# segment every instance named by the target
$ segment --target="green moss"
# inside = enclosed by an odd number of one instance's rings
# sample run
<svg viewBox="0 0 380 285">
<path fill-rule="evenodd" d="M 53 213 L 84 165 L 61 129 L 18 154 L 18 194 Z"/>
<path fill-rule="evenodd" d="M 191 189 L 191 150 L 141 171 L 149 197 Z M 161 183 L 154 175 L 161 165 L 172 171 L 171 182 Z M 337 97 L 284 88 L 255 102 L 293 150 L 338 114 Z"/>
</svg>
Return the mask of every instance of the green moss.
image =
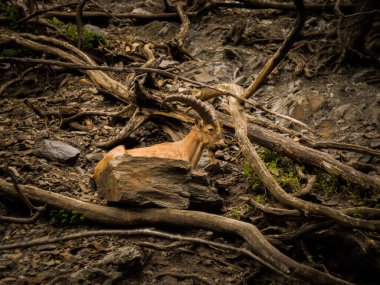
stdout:
<svg viewBox="0 0 380 285">
<path fill-rule="evenodd" d="M 74 41 L 76 41 L 78 39 L 78 35 L 76 26 L 72 24 L 68 24 L 66 27 L 66 33 L 69 38 Z"/>
<path fill-rule="evenodd" d="M 0 15 L 2 15 L 10 18 L 14 20 L 18 17 L 18 13 L 16 9 L 10 5 L 9 5 L 5 3 L 0 3 Z"/>
<path fill-rule="evenodd" d="M 62 210 L 53 209 L 49 211 L 49 215 L 53 220 L 56 223 L 63 225 L 68 225 L 79 224 L 85 221 L 86 220 L 85 216 L 76 212 L 68 212 L 64 210 Z"/>
<path fill-rule="evenodd" d="M 256 195 L 254 198 L 255 201 L 260 204 L 264 205 L 266 201 L 265 202 L 265 197 L 262 195 Z"/>
<path fill-rule="evenodd" d="M 283 189 L 289 192 L 293 192 L 301 190 L 301 185 L 306 183 L 306 180 L 299 177 L 296 166 L 293 161 L 273 151 L 263 148 L 258 153 L 261 159 L 262 159 L 269 171 Z M 316 175 L 316 181 L 313 186 L 313 190 L 330 195 L 335 195 L 346 196 L 352 198 L 370 198 L 374 193 L 371 194 L 369 191 L 361 191 L 359 185 L 355 185 L 344 179 L 321 170 L 315 169 L 310 167 L 300 166 L 303 173 Z M 249 180 L 255 192 L 261 191 L 265 191 L 265 188 L 255 173 L 249 162 L 245 162 L 242 168 L 243 175 Z M 375 205 L 380 208 L 380 202 L 375 203 L 371 202 L 373 208 Z M 268 199 L 268 195 L 266 193 L 264 198 Z M 367 193 L 365 197 L 363 197 L 363 193 Z"/>
<path fill-rule="evenodd" d="M 88 50 L 91 49 L 96 49 L 102 47 L 109 47 L 109 43 L 107 37 L 88 30 L 87 29 L 83 29 L 83 47 Z M 51 18 L 49 22 L 56 27 L 61 30 L 73 41 L 77 41 L 78 39 L 78 34 L 76 25 L 72 24 L 66 24 L 62 22 L 55 18 Z"/>
<path fill-rule="evenodd" d="M 83 33 L 84 41 L 84 45 L 83 45 L 85 49 L 92 49 L 100 47 L 109 47 L 109 45 L 108 40 L 106 36 L 95 33 L 84 29 Z"/>
<path fill-rule="evenodd" d="M 258 189 L 263 187 L 263 185 L 257 176 L 254 172 L 249 162 L 244 162 L 244 164 L 242 170 L 244 176 L 248 179 L 249 179 L 250 183 L 251 184 L 253 189 Z"/>
<path fill-rule="evenodd" d="M 267 168 L 272 175 L 282 187 L 288 190 L 299 190 L 301 184 L 300 179 L 297 175 L 295 167 L 292 162 L 292 161 L 274 152 L 267 149 L 262 149 L 258 154 L 264 162 Z M 249 179 L 254 189 L 263 188 L 263 185 L 254 172 L 253 168 L 251 166 L 248 162 L 245 162 L 242 170 L 245 177 Z"/>
<path fill-rule="evenodd" d="M 362 218 L 363 217 L 362 212 L 359 208 L 355 208 L 353 215 L 355 218 Z"/>
<path fill-rule="evenodd" d="M 252 211 L 252 207 L 250 205 L 246 204 L 244 206 L 240 207 L 236 207 L 232 208 L 228 214 L 231 217 L 237 220 L 241 220 L 245 215 L 251 211 Z"/>
<path fill-rule="evenodd" d="M 61 29 L 65 28 L 65 24 L 61 21 L 59 20 L 55 17 L 54 17 L 50 19 L 49 20 L 48 22 L 58 28 Z"/>
<path fill-rule="evenodd" d="M 314 187 L 317 191 L 321 191 L 330 194 L 346 195 L 347 196 L 354 197 L 360 195 L 359 187 L 355 186 L 348 181 L 338 177 L 338 176 L 327 173 L 319 170 L 316 174 L 317 178 Z"/>
<path fill-rule="evenodd" d="M 1 51 L 1 55 L 5 57 L 18 57 L 22 56 L 23 51 L 20 49 L 5 49 Z"/>
</svg>

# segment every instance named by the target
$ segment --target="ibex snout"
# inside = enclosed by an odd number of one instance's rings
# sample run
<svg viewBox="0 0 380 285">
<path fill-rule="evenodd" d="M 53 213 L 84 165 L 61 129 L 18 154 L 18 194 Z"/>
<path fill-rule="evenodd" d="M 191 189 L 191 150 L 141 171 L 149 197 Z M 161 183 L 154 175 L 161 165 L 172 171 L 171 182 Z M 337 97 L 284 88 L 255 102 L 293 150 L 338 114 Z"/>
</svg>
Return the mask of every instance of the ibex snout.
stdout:
<svg viewBox="0 0 380 285">
<path fill-rule="evenodd" d="M 227 145 L 224 141 L 223 139 L 220 140 L 215 143 L 215 144 L 210 147 L 210 150 L 216 152 L 214 151 L 221 150 L 222 150 L 226 148 L 227 146 Z"/>
</svg>

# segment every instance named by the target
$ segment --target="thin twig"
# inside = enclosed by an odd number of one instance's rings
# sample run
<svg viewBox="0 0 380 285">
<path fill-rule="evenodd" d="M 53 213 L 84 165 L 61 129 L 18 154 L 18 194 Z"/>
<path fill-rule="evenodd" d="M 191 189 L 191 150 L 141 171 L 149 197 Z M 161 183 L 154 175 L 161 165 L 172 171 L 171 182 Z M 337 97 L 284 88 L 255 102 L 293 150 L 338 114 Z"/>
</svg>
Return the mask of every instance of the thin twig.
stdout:
<svg viewBox="0 0 380 285">
<path fill-rule="evenodd" d="M 110 17 L 119 22 L 123 21 L 113 15 L 112 13 L 108 11 L 95 1 L 94 0 L 90 0 L 91 4 L 92 3 L 105 13 L 109 15 Z"/>
<path fill-rule="evenodd" d="M 76 2 L 72 3 L 70 3 L 59 5 L 58 5 L 48 8 L 35 11 L 29 15 L 21 19 L 16 22 L 18 24 L 20 24 L 30 19 L 38 16 L 43 14 L 54 10 L 78 5 L 78 3 Z"/>
<path fill-rule="evenodd" d="M 25 218 L 18 218 L 14 217 L 0 216 L 0 220 L 3 221 L 15 223 L 31 223 L 37 220 L 40 216 L 46 209 L 46 207 L 44 206 L 40 206 L 38 207 L 33 205 L 27 197 L 22 191 L 19 186 L 19 184 L 18 179 L 19 175 L 17 171 L 14 167 L 9 166 L 9 164 L 8 164 L 3 167 L 1 167 L 3 172 L 9 176 L 11 178 L 13 186 L 19 197 L 24 204 L 28 207 L 31 212 L 36 211 L 31 217 Z"/>
<path fill-rule="evenodd" d="M 195 273 L 185 273 L 174 271 L 165 271 L 167 272 L 162 272 L 155 275 L 154 274 L 154 278 L 159 278 L 165 276 L 170 276 L 175 277 L 181 279 L 186 279 L 190 278 L 195 279 L 201 282 L 202 283 L 209 285 L 213 285 L 215 283 L 212 283 L 205 278 Z"/>
<path fill-rule="evenodd" d="M 88 0 L 82 0 L 77 7 L 76 12 L 76 20 L 77 34 L 78 38 L 77 41 L 77 45 L 78 49 L 82 49 L 83 45 L 83 19 L 82 21 L 83 15 L 83 9 L 85 5 Z"/>
<path fill-rule="evenodd" d="M 236 139 L 241 149 L 247 160 L 252 166 L 258 176 L 265 186 L 278 201 L 283 204 L 304 212 L 305 214 L 310 213 L 327 217 L 342 225 L 354 228 L 359 228 L 371 230 L 380 230 L 380 220 L 368 220 L 351 217 L 343 213 L 329 207 L 310 202 L 305 201 L 295 197 L 285 191 L 274 178 L 261 159 L 247 136 L 247 125 L 243 115 L 239 109 L 239 103 L 234 99 L 230 99 L 230 111 L 235 130 Z"/>
<path fill-rule="evenodd" d="M 297 12 L 297 18 L 295 24 L 293 28 L 289 33 L 283 43 L 273 55 L 258 74 L 256 78 L 248 88 L 243 92 L 242 97 L 247 99 L 253 95 L 258 89 L 267 77 L 273 70 L 282 60 L 290 49 L 295 41 L 299 33 L 302 29 L 304 25 L 306 17 L 306 11 L 304 5 L 303 0 L 294 0 L 294 4 L 296 8 Z"/>
<path fill-rule="evenodd" d="M 199 238 L 187 237 L 179 235 L 174 235 L 164 232 L 155 230 L 147 229 L 137 229 L 133 230 L 108 230 L 90 231 L 67 235 L 55 238 L 39 238 L 32 240 L 5 245 L 0 245 L 0 250 L 6 250 L 18 248 L 26 248 L 36 246 L 49 244 L 62 242 L 70 240 L 79 239 L 89 237 L 109 235 L 125 236 L 138 235 L 153 236 L 174 240 L 202 244 L 224 249 L 230 250 L 242 254 L 251 258 L 287 278 L 292 278 L 287 275 L 266 262 L 248 250 L 243 248 L 238 248 L 228 245 L 216 242 L 206 240 Z"/>
<path fill-rule="evenodd" d="M 327 141 L 320 142 L 314 141 L 308 138 L 300 138 L 300 143 L 302 143 L 308 146 L 309 147 L 317 149 L 333 149 L 350 151 L 364 154 L 368 154 L 380 157 L 380 151 L 363 146 L 353 144 L 343 143 L 339 143 L 335 142 Z"/>
<path fill-rule="evenodd" d="M 50 60 L 39 59 L 21 58 L 16 58 L 0 57 L 0 62 L 15 63 L 20 63 L 18 62 L 27 63 L 43 63 L 52 65 L 63 66 L 71 69 L 94 70 L 110 71 L 119 72 L 128 72 L 132 73 L 141 72 L 154 73 L 174 79 L 183 81 L 188 82 L 196 86 L 207 88 L 220 92 L 219 93 L 215 93 L 214 97 L 223 95 L 230 96 L 238 100 L 246 103 L 254 107 L 262 110 L 271 114 L 282 118 L 290 121 L 304 128 L 313 134 L 317 135 L 317 133 L 312 129 L 304 123 L 297 120 L 293 118 L 270 110 L 260 105 L 259 103 L 250 101 L 237 95 L 222 89 L 200 82 L 163 70 L 151 68 L 138 67 L 116 68 L 117 67 L 99 66 L 86 65 Z"/>
<path fill-rule="evenodd" d="M 123 140 L 127 137 L 140 126 L 149 118 L 150 114 L 144 114 L 144 113 L 137 109 L 136 110 L 125 126 L 117 136 L 113 139 L 109 141 L 105 142 L 96 143 L 95 145 L 98 147 L 105 148 L 109 148 L 114 146 L 123 142 Z"/>
</svg>

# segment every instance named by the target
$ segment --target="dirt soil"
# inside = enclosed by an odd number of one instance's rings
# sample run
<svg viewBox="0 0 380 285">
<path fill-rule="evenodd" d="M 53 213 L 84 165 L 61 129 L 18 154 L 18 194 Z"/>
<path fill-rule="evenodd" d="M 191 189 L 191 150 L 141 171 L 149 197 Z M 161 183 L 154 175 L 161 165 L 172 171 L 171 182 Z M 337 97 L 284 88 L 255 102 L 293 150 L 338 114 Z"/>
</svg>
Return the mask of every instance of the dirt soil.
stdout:
<svg viewBox="0 0 380 285">
<path fill-rule="evenodd" d="M 122 103 L 102 92 L 80 73 L 57 68 L 44 68 L 6 89 L 0 100 L 0 165 L 10 163 L 21 175 L 23 184 L 28 184 L 87 202 L 100 203 L 96 190 L 91 187 L 89 181 L 95 166 L 107 150 L 94 146 L 97 142 L 110 140 L 124 127 L 126 119 L 101 116 L 90 116 L 77 122 L 84 128 L 61 127 L 62 120 L 58 117 L 41 118 L 24 103 L 26 99 L 47 110 L 70 109 L 118 111 L 125 107 Z M 241 255 L 199 245 L 147 237 L 92 237 L 78 240 L 23 249 L 4 251 L 0 253 L 0 284 L 305 284 L 295 281 L 289 281 Z M 141 49 L 145 43 L 154 43 L 157 57 L 163 57 L 159 68 L 167 68 L 191 79 L 210 84 L 234 82 L 246 88 L 264 64 L 277 48 L 294 23 L 295 13 L 276 10 L 230 9 L 214 9 L 198 19 L 193 19 L 184 46 L 194 58 L 182 61 L 171 57 L 163 46 L 177 34 L 181 24 L 177 21 L 158 20 L 149 22 L 129 20 L 94 21 L 89 23 L 103 30 L 109 41 L 111 53 L 107 62 L 111 66 L 127 65 L 126 55 L 131 55 L 145 62 Z M 296 42 L 289 54 L 254 96 L 259 103 L 274 111 L 291 116 L 306 123 L 319 132 L 324 140 L 359 144 L 376 149 L 380 149 L 380 103 L 379 80 L 379 70 L 367 65 L 344 63 L 336 73 L 331 72 L 335 62 L 316 68 L 318 61 L 311 56 L 330 40 L 322 36 L 306 37 Z M 228 148 L 216 152 L 221 168 L 211 169 L 207 155 L 203 156 L 198 167 L 208 172 L 209 178 L 225 201 L 219 214 L 251 222 L 268 235 L 280 233 L 282 228 L 291 227 L 292 222 L 265 215 L 249 206 L 243 197 L 261 197 L 273 206 L 280 206 L 262 187 L 254 188 L 244 173 L 244 159 L 232 135 L 227 133 Z M 375 253 L 366 259 L 357 254 L 356 244 L 340 244 L 338 236 L 328 241 L 326 236 L 315 235 L 283 243 L 281 249 L 287 255 L 301 262 L 360 284 L 375 284 L 378 279 L 379 263 Z M 1 244 L 105 228 L 85 221 L 77 221 L 72 214 L 49 208 L 48 213 L 33 224 L 0 223 Z M 361 199 L 353 192 L 322 191 L 315 189 L 307 199 L 337 207 L 366 205 L 375 206 L 380 197 L 375 195 Z M 53 161 L 39 155 L 36 150 L 44 139 L 66 142 L 80 151 L 79 158 L 71 163 Z M 171 140 L 156 120 L 145 124 L 124 142 L 128 148 L 148 145 Z M 96 2 L 109 11 L 145 13 L 158 13 L 164 11 L 161 1 L 104 1 Z M 368 173 L 380 175 L 379 159 L 373 156 L 343 151 L 329 151 L 334 157 L 357 166 Z M 165 228 L 166 231 L 227 243 L 239 247 L 246 247 L 244 241 L 232 236 L 228 237 L 209 231 Z M 334 24 L 335 16 L 331 14 L 311 14 L 308 18 L 303 31 L 305 35 L 324 31 Z M 8 216 L 28 216 L 29 212 L 23 204 L 0 195 L 0 214 Z M 161 79 L 161 90 L 170 94 L 190 94 L 197 89 L 188 82 Z M 247 20 L 247 27 L 241 39 L 235 44 L 228 40 L 229 29 L 240 19 Z M 264 114 L 245 104 L 245 112 L 269 118 L 277 124 L 298 130 L 286 121 Z M 24 70 L 24 65 L 1 71 L 1 84 L 8 81 Z M 304 59 L 306 67 L 318 74 L 296 73 L 298 59 Z M 112 73 L 113 77 L 123 82 L 127 75 L 122 73 Z M 214 106 L 221 106 L 228 98 L 219 98 L 214 101 Z M 338 265 L 345 259 L 344 268 Z"/>
</svg>

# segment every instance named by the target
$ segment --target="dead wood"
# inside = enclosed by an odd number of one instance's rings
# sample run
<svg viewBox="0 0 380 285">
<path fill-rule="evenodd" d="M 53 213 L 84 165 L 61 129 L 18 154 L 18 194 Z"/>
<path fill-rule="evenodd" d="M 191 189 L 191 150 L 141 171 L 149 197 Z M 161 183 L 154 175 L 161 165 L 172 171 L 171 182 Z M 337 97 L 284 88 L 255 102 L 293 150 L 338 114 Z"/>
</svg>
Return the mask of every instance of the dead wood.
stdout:
<svg viewBox="0 0 380 285">
<path fill-rule="evenodd" d="M 203 7 L 198 10 L 186 12 L 187 16 L 192 17 L 218 7 L 225 8 L 262 9 L 275 9 L 287 11 L 295 11 L 296 9 L 293 4 L 285 3 L 251 0 L 238 0 L 243 3 L 236 2 L 214 1 L 207 1 L 208 3 Z M 83 14 L 83 18 L 87 19 L 102 18 L 112 18 L 114 17 L 122 19 L 132 19 L 148 21 L 161 20 L 166 20 L 179 19 L 179 15 L 174 12 L 154 14 L 123 13 L 119 13 L 111 12 L 113 13 L 84 11 Z M 336 5 L 327 3 L 328 4 L 309 4 L 305 5 L 308 12 L 333 12 Z M 53 7 L 49 11 L 43 12 L 46 17 L 53 17 L 69 19 L 75 19 L 77 13 L 73 12 L 52 11 Z M 353 5 L 345 3 L 339 6 L 342 12 L 351 12 L 355 9 Z"/>
<path fill-rule="evenodd" d="M 334 159 L 328 154 L 299 144 L 290 139 L 273 132 L 267 130 L 254 124 L 249 124 L 248 129 L 248 135 L 250 139 L 256 143 L 269 149 L 280 153 L 292 159 L 321 168 L 328 172 L 336 175 L 361 186 L 367 189 L 380 189 L 380 179 L 376 177 L 368 175 L 358 171 L 353 168 Z M 95 66 L 79 65 L 57 61 L 36 59 L 0 58 L 0 62 L 22 62 L 47 63 L 70 67 L 81 68 L 91 70 L 99 69 L 102 70 L 154 72 L 174 78 L 184 80 L 202 87 L 212 88 L 221 94 L 225 94 L 226 91 L 176 75 L 166 71 L 146 68 L 118 68 Z M 229 116 L 218 111 L 218 116 L 222 124 L 225 128 L 233 129 Z M 99 143 L 98 147 L 110 147 L 120 143 L 120 142 Z M 236 94 L 228 93 L 234 98 L 238 98 L 240 94 L 237 91 Z M 178 119 L 182 120 L 181 117 L 175 116 Z M 163 115 L 163 112 L 157 112 Z M 241 90 L 240 88 L 235 90 Z"/>
<path fill-rule="evenodd" d="M 165 20 L 180 19 L 178 13 L 169 13 L 149 14 L 127 13 L 115 13 L 95 12 L 83 11 L 82 17 L 86 19 L 106 18 L 110 18 L 114 17 L 122 19 L 133 19 L 146 21 Z M 45 16 L 50 18 L 51 17 L 61 18 L 68 19 L 73 19 L 76 17 L 76 13 L 71 12 L 51 11 L 46 13 L 45 12 Z M 194 16 L 197 14 L 194 12 L 185 13 L 189 16 Z"/>
<path fill-rule="evenodd" d="M 41 65 L 37 65 L 26 69 L 19 75 L 15 78 L 8 81 L 2 84 L 1 83 L 0 90 L 0 95 L 2 95 L 2 94 L 7 88 L 15 83 L 19 82 L 25 79 L 26 75 L 27 74 L 40 68 L 41 68 Z"/>
<path fill-rule="evenodd" d="M 37 36 L 30 34 L 15 34 L 11 35 L 1 35 L 0 40 L 11 40 L 20 46 L 39 52 L 46 52 L 60 57 L 70 62 L 77 64 L 88 64 L 93 66 L 97 66 L 87 55 L 68 43 L 56 39 L 43 36 Z M 98 70 L 83 71 L 90 77 L 93 82 L 106 90 L 117 98 L 126 102 L 130 102 L 133 97 L 130 91 L 126 87 L 103 72 Z M 74 55 L 62 49 L 63 47 L 74 53 Z M 58 45 L 58 47 L 51 46 L 43 43 L 49 43 L 54 45 Z"/>
<path fill-rule="evenodd" d="M 313 149 L 307 147 L 295 142 L 291 139 L 261 127 L 254 124 L 249 124 L 247 131 L 248 136 L 251 141 L 259 145 L 282 154 L 283 155 L 294 160 L 320 168 L 324 169 L 327 172 L 338 176 L 346 180 L 359 185 L 363 188 L 376 190 L 380 189 L 380 178 L 363 173 L 335 159 L 330 154 Z M 218 116 L 223 126 L 229 129 L 236 129 L 230 122 L 230 118 L 228 115 L 218 112 Z"/>
<path fill-rule="evenodd" d="M 17 21 L 17 24 L 20 24 L 29 20 L 35 17 L 42 15 L 47 12 L 59 9 L 69 7 L 76 6 L 79 4 L 76 2 L 74 3 L 69 3 L 60 5 L 56 5 L 49 8 L 38 10 L 35 11 L 29 15 Z"/>
<path fill-rule="evenodd" d="M 0 221 L 2 221 L 14 223 L 32 223 L 36 221 L 44 212 L 47 208 L 44 206 L 36 206 L 32 204 L 28 197 L 24 194 L 22 190 L 19 186 L 19 175 L 16 169 L 15 168 L 8 165 L 5 166 L 0 168 L 4 173 L 10 177 L 12 181 L 13 187 L 15 190 L 19 199 L 28 207 L 32 214 L 32 216 L 27 218 L 12 217 L 4 216 L 0 215 Z"/>
<path fill-rule="evenodd" d="M 55 193 L 46 191 L 33 186 L 20 186 L 23 192 L 30 198 L 41 203 L 45 203 L 50 206 L 76 212 L 83 215 L 89 220 L 109 226 L 119 226 L 123 227 L 130 226 L 168 225 L 184 227 L 190 227 L 201 228 L 219 232 L 232 233 L 241 236 L 255 253 L 266 262 L 288 275 L 301 280 L 315 284 L 350 284 L 350 283 L 296 262 L 283 254 L 270 244 L 255 226 L 244 222 L 202 212 L 171 209 L 148 209 L 130 210 L 112 207 L 107 207 L 84 202 Z M 0 178 L 0 191 L 12 196 L 16 196 L 16 192 L 11 184 Z"/>
<path fill-rule="evenodd" d="M 105 148 L 109 148 L 117 145 L 120 144 L 128 137 L 137 129 L 146 122 L 150 115 L 149 113 L 144 113 L 140 111 L 142 110 L 136 109 L 134 113 L 130 119 L 128 121 L 125 126 L 115 138 L 107 142 L 101 142 L 94 144 L 98 147 Z"/>
<path fill-rule="evenodd" d="M 228 250 L 247 256 L 285 277 L 291 279 L 291 277 L 278 270 L 245 248 L 239 248 L 228 245 L 199 238 L 189 237 L 181 235 L 175 235 L 164 232 L 151 229 L 134 229 L 130 230 L 106 230 L 88 231 L 52 238 L 39 238 L 27 241 L 4 245 L 0 245 L 0 250 L 7 250 L 19 248 L 25 248 L 56 243 L 89 237 L 100 236 L 127 236 L 139 235 L 153 236 L 172 240 L 176 240 L 178 241 L 168 245 L 158 245 L 157 243 L 143 242 L 138 242 L 137 246 L 148 247 L 162 251 L 166 251 L 175 249 L 181 246 L 188 246 L 195 243 L 197 244 L 201 244 L 221 250 Z M 240 271 L 238 267 L 219 258 L 198 252 L 185 249 L 178 249 L 181 251 L 202 256 L 216 261 L 224 265 L 233 267 L 236 271 Z"/>
<path fill-rule="evenodd" d="M 132 113 L 131 112 L 134 106 L 130 105 L 129 106 L 120 111 L 114 112 L 107 112 L 103 111 L 91 110 L 81 111 L 69 117 L 63 118 L 61 123 L 63 127 L 70 124 L 72 122 L 81 118 L 91 116 L 95 116 L 116 117 L 130 117 L 134 114 Z"/>
<path fill-rule="evenodd" d="M 239 109 L 239 105 L 236 99 L 230 97 L 230 109 L 231 115 L 235 129 L 236 139 L 246 159 L 251 165 L 258 176 L 265 186 L 277 200 L 283 204 L 297 209 L 306 214 L 310 213 L 325 216 L 330 218 L 342 225 L 350 227 L 354 227 L 372 230 L 380 230 L 380 221 L 376 220 L 367 220 L 355 218 L 346 215 L 329 207 L 319 205 L 296 198 L 285 191 L 282 188 L 273 177 L 255 150 L 248 138 L 247 133 L 247 125 L 244 117 Z"/>
<path fill-rule="evenodd" d="M 250 8 L 261 9 L 272 9 L 287 10 L 291 10 L 293 11 L 297 9 L 293 5 L 289 3 L 284 3 L 267 1 L 255 0 L 237 0 L 243 3 L 248 7 Z M 310 12 L 333 12 L 334 8 L 335 8 L 335 4 L 326 3 L 322 4 L 315 4 L 309 3 L 305 5 L 307 11 Z M 353 7 L 353 5 L 345 3 L 340 5 L 340 9 L 345 11 L 349 10 L 352 11 Z"/>
<path fill-rule="evenodd" d="M 340 143 L 329 141 L 324 141 L 320 142 L 316 141 L 306 138 L 300 138 L 300 142 L 310 147 L 317 149 L 330 149 L 345 150 L 364 154 L 368 154 L 380 157 L 380 151 L 366 147 L 354 144 Z"/>
<path fill-rule="evenodd" d="M 184 44 L 186 35 L 188 32 L 190 25 L 190 21 L 184 10 L 184 3 L 178 3 L 175 7 L 176 10 L 180 18 L 181 22 L 180 30 L 174 39 L 171 40 L 168 45 L 173 56 L 173 58 L 184 59 L 188 58 L 194 60 L 195 58 L 185 49 Z"/>
<path fill-rule="evenodd" d="M 263 205 L 259 203 L 252 199 L 244 199 L 252 206 L 266 213 L 279 216 L 298 217 L 304 217 L 304 215 L 301 211 L 293 209 L 293 210 L 289 209 L 272 207 L 267 205 Z M 363 207 L 353 207 L 351 208 L 340 209 L 336 210 L 347 215 L 359 215 L 366 218 L 380 218 L 380 209 L 375 208 Z"/>
<path fill-rule="evenodd" d="M 154 206 L 179 209 L 187 209 L 191 205 L 195 205 L 198 209 L 213 210 L 220 209 L 223 200 L 209 184 L 205 175 L 201 175 L 191 172 L 190 164 L 185 161 L 179 160 L 152 157 L 148 158 L 144 157 L 136 157 L 125 155 L 114 159 L 109 163 L 107 167 L 96 180 L 97 187 L 100 197 L 108 201 L 137 207 L 144 206 Z"/>
<path fill-rule="evenodd" d="M 82 18 L 83 13 L 83 9 L 85 5 L 88 0 L 81 0 L 76 9 L 76 21 L 77 33 L 78 37 L 77 44 L 78 49 L 82 49 L 83 45 L 83 22 Z"/>
<path fill-rule="evenodd" d="M 267 236 L 268 238 L 272 238 L 278 240 L 285 241 L 289 241 L 293 240 L 298 239 L 305 236 L 306 235 L 318 232 L 319 231 L 327 229 L 335 225 L 335 223 L 331 221 L 323 221 L 321 222 L 317 222 L 307 223 L 294 230 L 293 231 L 280 234 L 272 234 Z"/>
<path fill-rule="evenodd" d="M 304 5 L 303 0 L 294 0 L 294 4 L 296 8 L 297 12 L 297 18 L 294 26 L 292 30 L 291 30 L 282 44 L 269 60 L 258 74 L 257 77 L 251 84 L 244 92 L 241 97 L 246 98 L 246 99 L 252 96 L 258 89 L 267 77 L 273 70 L 282 60 L 288 52 L 292 46 L 303 27 L 306 19 L 306 13 Z"/>
</svg>

